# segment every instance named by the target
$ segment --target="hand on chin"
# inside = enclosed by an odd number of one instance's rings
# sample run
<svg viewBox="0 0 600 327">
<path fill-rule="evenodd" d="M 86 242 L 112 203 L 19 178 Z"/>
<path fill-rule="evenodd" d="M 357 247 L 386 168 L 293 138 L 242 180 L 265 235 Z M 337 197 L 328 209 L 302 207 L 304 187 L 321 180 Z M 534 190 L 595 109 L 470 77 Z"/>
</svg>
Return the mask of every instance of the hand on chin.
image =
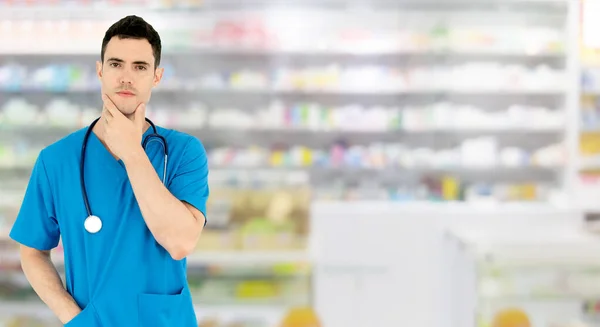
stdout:
<svg viewBox="0 0 600 327">
<path fill-rule="evenodd" d="M 141 146 L 141 140 L 145 124 L 145 104 L 141 104 L 134 109 L 131 114 L 127 114 L 112 101 L 108 96 L 103 96 L 104 105 L 102 117 L 105 121 L 103 125 L 104 131 L 104 140 L 110 151 L 118 158 L 125 161 L 127 156 L 134 154 Z"/>
</svg>

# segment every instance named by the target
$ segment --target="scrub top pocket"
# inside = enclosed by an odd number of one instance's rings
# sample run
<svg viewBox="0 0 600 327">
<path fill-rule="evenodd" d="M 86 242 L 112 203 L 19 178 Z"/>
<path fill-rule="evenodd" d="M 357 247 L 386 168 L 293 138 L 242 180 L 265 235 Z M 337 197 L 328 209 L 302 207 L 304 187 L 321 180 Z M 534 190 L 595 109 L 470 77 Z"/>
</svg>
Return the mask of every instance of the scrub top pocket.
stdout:
<svg viewBox="0 0 600 327">
<path fill-rule="evenodd" d="M 102 327 L 98 319 L 97 313 L 94 306 L 90 302 L 84 310 L 83 310 L 76 316 L 70 321 L 63 327 Z"/>
<path fill-rule="evenodd" d="M 183 293 L 173 295 L 151 294 L 140 294 L 138 300 L 139 327 L 168 327 L 181 326 L 183 301 Z"/>
</svg>

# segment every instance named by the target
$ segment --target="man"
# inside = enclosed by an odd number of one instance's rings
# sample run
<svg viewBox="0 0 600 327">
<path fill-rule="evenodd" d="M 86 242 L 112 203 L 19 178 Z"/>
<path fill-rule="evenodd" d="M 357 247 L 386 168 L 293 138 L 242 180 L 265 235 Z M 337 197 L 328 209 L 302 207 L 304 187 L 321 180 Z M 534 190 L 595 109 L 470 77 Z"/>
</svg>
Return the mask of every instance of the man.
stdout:
<svg viewBox="0 0 600 327">
<path fill-rule="evenodd" d="M 186 256 L 193 250 L 205 224 L 205 207 L 209 192 L 207 181 L 208 170 L 206 152 L 199 140 L 186 134 L 157 126 L 157 133 L 163 137 L 169 147 L 167 161 L 162 142 L 149 142 L 144 149 L 141 142 L 154 131 L 145 120 L 145 109 L 153 88 L 159 84 L 164 71 L 160 67 L 161 43 L 158 33 L 141 18 L 129 15 L 108 28 L 102 43 L 101 60 L 96 67 L 102 90 L 103 108 L 101 116 L 86 138 L 87 127 L 77 131 L 42 150 L 35 164 L 19 214 L 10 234 L 11 238 L 21 244 L 21 261 L 25 275 L 37 294 L 66 327 L 85 327 L 196 327 L 197 323 L 186 275 Z M 63 243 L 66 275 L 66 290 L 50 258 L 49 251 L 58 245 L 60 237 Z M 88 213 L 84 200 L 86 196 L 94 216 L 100 217 L 101 226 L 86 230 Z M 83 170 L 84 183 L 81 182 L 80 170 Z M 82 154 L 85 160 L 81 169 Z"/>
</svg>

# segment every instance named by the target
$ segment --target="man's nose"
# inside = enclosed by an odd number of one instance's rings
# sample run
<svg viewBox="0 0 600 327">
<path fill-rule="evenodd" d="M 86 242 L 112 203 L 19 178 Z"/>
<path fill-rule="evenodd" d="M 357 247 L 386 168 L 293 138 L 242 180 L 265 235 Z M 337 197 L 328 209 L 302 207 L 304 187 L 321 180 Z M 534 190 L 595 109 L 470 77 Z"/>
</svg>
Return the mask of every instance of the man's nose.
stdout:
<svg viewBox="0 0 600 327">
<path fill-rule="evenodd" d="M 122 85 L 127 84 L 132 84 L 131 71 L 130 73 L 129 69 L 124 69 L 123 72 L 120 77 L 120 82 Z"/>
</svg>

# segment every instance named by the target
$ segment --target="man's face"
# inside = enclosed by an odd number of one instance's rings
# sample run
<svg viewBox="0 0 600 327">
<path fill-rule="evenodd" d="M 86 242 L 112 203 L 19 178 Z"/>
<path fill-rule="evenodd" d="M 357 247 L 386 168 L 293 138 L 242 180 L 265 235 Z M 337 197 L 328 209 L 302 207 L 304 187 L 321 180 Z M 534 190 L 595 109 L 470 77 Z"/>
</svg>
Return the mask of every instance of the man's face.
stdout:
<svg viewBox="0 0 600 327">
<path fill-rule="evenodd" d="M 124 115 L 129 116 L 133 114 L 140 103 L 146 103 L 150 100 L 152 88 L 158 85 L 162 77 L 163 72 L 162 68 L 155 69 L 154 64 L 155 60 L 150 43 L 145 39 L 134 39 L 113 37 L 106 46 L 104 57 L 104 62 L 97 62 L 96 66 L 97 72 L 101 85 L 102 93 L 107 94 L 117 107 Z"/>
</svg>

